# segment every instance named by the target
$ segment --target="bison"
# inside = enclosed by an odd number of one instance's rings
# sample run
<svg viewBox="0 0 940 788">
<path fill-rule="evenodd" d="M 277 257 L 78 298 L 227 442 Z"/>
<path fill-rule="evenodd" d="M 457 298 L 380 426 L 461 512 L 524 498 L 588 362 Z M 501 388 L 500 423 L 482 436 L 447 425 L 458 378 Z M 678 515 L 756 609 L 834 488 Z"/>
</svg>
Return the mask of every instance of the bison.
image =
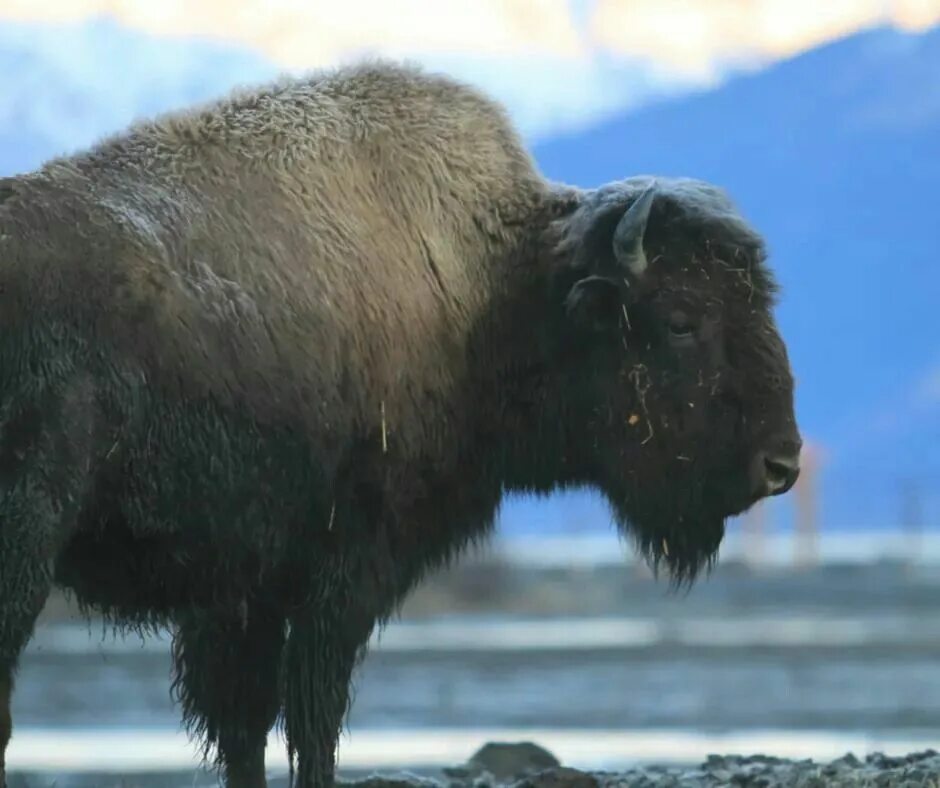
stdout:
<svg viewBox="0 0 940 788">
<path fill-rule="evenodd" d="M 173 627 L 174 689 L 186 725 L 230 788 L 265 786 L 264 755 L 268 731 L 282 724 L 297 786 L 332 786 L 337 742 L 349 701 L 349 682 L 375 627 L 384 625 L 419 579 L 489 533 L 503 492 L 545 493 L 569 486 L 592 486 L 610 500 L 619 532 L 676 583 L 690 583 L 715 560 L 727 518 L 794 485 L 801 442 L 794 415 L 792 370 L 773 316 L 777 291 L 763 242 L 719 187 L 689 178 L 635 176 L 591 190 L 552 182 L 540 174 L 501 106 L 465 83 L 416 67 L 382 60 L 357 63 L 236 91 L 214 102 L 138 122 L 124 132 L 0 183 L 0 754 L 11 736 L 9 703 L 17 660 L 52 587 L 66 589 L 81 607 L 125 628 Z"/>
</svg>

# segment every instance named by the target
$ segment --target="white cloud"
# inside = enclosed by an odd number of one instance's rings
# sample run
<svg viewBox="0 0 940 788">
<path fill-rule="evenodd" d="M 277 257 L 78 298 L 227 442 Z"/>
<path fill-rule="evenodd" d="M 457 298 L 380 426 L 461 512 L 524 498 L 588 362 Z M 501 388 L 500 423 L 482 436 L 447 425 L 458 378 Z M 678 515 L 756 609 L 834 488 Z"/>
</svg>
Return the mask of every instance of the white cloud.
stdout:
<svg viewBox="0 0 940 788">
<path fill-rule="evenodd" d="M 473 82 L 507 103 L 525 135 L 538 136 L 578 127 L 661 94 L 711 85 L 722 80 L 725 68 L 761 62 L 792 53 L 884 18 L 887 8 L 896 22 L 915 28 L 940 20 L 940 0 L 831 0 L 819 5 L 816 0 L 436 0 L 433 4 L 422 0 L 199 0 L 42 0 L 0 0 L 0 19 L 63 23 L 106 15 L 126 27 L 161 36 L 197 36 L 252 49 L 284 70 L 299 71 L 335 64 L 366 53 L 416 60 Z"/>
<path fill-rule="evenodd" d="M 329 64 L 364 49 L 413 55 L 458 55 L 502 59 L 545 58 L 582 67 L 599 48 L 620 58 L 651 60 L 669 71 L 700 79 L 714 78 L 726 62 L 740 62 L 741 57 L 758 61 L 787 56 L 871 24 L 891 20 L 905 28 L 922 28 L 940 21 L 940 0 L 775 0 L 434 0 L 236 0 L 57 0 L 0 0 L 0 18 L 49 22 L 76 21 L 104 13 L 131 27 L 162 35 L 200 35 L 254 48 L 286 68 L 308 68 Z M 512 70 L 503 75 L 513 80 Z"/>
<path fill-rule="evenodd" d="M 254 47 L 286 68 L 307 68 L 329 64 L 358 49 L 379 47 L 385 50 L 470 52 L 495 56 L 546 53 L 567 57 L 579 55 L 584 46 L 572 21 L 568 0 L 439 0 L 431 4 L 425 0 L 343 0 L 201 0 L 197 3 L 184 0 L 65 0 L 0 0 L 0 16 L 27 21 L 73 21 L 105 13 L 123 24 L 157 34 L 206 36 Z"/>
<path fill-rule="evenodd" d="M 366 53 L 416 60 L 469 80 L 506 102 L 524 133 L 535 137 L 584 125 L 608 113 L 623 110 L 653 96 L 719 83 L 729 65 L 759 64 L 882 19 L 887 7 L 883 0 L 738 0 L 434 0 L 342 0 L 199 0 L 0 0 L 0 19 L 43 22 L 80 22 L 104 14 L 129 28 L 160 36 L 197 36 L 252 49 L 284 70 L 299 71 L 334 64 Z M 940 19 L 940 0 L 897 0 L 891 4 L 894 19 L 914 28 Z"/>
<path fill-rule="evenodd" d="M 922 29 L 940 21 L 940 0 L 825 0 L 628 0 L 599 0 L 590 27 L 592 40 L 610 51 L 654 58 L 688 74 L 714 75 L 724 63 L 745 60 L 758 62 L 782 58 L 875 24 L 890 22 L 906 29 Z"/>
<path fill-rule="evenodd" d="M 168 50 L 178 50 L 181 39 L 198 37 L 252 50 L 269 59 L 275 67 L 296 73 L 369 55 L 409 59 L 467 80 L 504 102 L 521 130 L 530 139 L 587 125 L 608 113 L 625 110 L 646 99 L 695 86 L 665 65 L 625 55 L 612 55 L 590 49 L 586 35 L 591 6 L 583 0 L 443 0 L 432 4 L 422 0 L 402 0 L 392 3 L 364 0 L 282 0 L 204 1 L 194 5 L 177 0 L 44 0 L 0 0 L 0 16 L 42 24 L 56 22 L 57 28 L 48 28 L 49 38 L 61 37 L 61 57 L 90 61 L 83 53 L 69 50 L 76 26 L 103 15 L 124 27 L 166 40 Z M 104 53 L 90 62 L 92 81 L 105 83 L 103 72 L 115 68 Z M 61 25 L 70 22 L 67 39 Z M 29 24 L 30 35 L 35 35 L 36 24 Z M 148 56 L 148 68 L 157 67 Z"/>
</svg>

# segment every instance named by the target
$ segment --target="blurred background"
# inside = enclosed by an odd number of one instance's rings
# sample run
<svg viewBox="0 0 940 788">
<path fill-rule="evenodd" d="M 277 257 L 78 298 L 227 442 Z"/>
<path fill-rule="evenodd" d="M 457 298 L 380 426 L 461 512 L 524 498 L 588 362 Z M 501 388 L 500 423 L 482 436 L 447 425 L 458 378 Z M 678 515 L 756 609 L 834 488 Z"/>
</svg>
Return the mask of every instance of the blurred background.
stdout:
<svg viewBox="0 0 940 788">
<path fill-rule="evenodd" d="M 797 411 L 808 444 L 804 475 L 793 493 L 732 522 L 717 570 L 687 593 L 670 593 L 616 540 L 605 503 L 589 490 L 537 499 L 507 499 L 495 542 L 451 571 L 429 579 L 379 641 L 360 672 L 349 732 L 339 752 L 344 772 L 460 763 L 488 738 L 535 738 L 572 765 L 607 767 L 638 761 L 695 761 L 714 751 L 825 758 L 877 749 L 903 752 L 940 744 L 940 243 L 936 198 L 940 172 L 940 0 L 537 0 L 0 0 L 0 176 L 23 172 L 121 129 L 133 120 L 217 96 L 233 87 L 376 54 L 410 59 L 472 82 L 505 102 L 547 176 L 583 186 L 640 173 L 696 176 L 722 184 L 766 237 L 784 291 L 778 315 L 798 379 Z M 67 786 L 99 780 L 93 773 L 165 772 L 192 786 L 203 780 L 170 700 L 168 639 L 117 638 L 76 618 L 66 599 L 53 598 L 22 663 L 8 766 Z M 268 756 L 274 774 L 284 763 L 278 746 Z"/>
</svg>

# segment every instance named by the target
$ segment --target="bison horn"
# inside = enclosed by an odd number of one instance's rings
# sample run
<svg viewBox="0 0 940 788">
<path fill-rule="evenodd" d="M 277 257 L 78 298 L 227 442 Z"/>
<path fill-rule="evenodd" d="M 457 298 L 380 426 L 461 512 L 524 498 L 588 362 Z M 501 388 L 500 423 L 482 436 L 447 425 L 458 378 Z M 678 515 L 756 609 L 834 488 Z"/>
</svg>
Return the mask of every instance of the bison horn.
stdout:
<svg viewBox="0 0 940 788">
<path fill-rule="evenodd" d="M 648 266 L 643 244 L 644 236 L 655 192 L 655 184 L 651 183 L 632 204 L 618 223 L 613 236 L 614 253 L 617 262 L 635 277 L 641 277 Z"/>
</svg>

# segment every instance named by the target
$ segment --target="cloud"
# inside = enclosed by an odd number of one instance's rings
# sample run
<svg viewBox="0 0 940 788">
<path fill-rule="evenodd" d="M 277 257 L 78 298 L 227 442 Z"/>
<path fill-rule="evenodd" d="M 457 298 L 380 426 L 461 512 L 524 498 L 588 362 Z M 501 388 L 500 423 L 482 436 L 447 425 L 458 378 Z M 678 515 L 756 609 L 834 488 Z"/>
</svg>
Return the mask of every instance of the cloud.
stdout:
<svg viewBox="0 0 940 788">
<path fill-rule="evenodd" d="M 589 34 L 592 42 L 613 52 L 656 59 L 685 74 L 713 77 L 727 63 L 750 61 L 758 63 L 790 56 L 828 41 L 876 24 L 891 23 L 909 30 L 923 29 L 940 21 L 940 0 L 831 0 L 824 3 L 812 0 L 626 0 L 598 0 L 590 25 Z"/>
<path fill-rule="evenodd" d="M 702 79 L 715 76 L 725 62 L 746 59 L 773 59 L 794 54 L 830 39 L 885 20 L 913 30 L 940 22 L 940 0 L 828 0 L 824 4 L 815 0 L 435 0 L 342 0 L 201 0 L 197 3 L 175 0 L 0 0 L 0 18 L 49 22 L 76 21 L 105 13 L 129 27 L 163 35 L 199 35 L 252 47 L 287 69 L 312 68 L 335 62 L 365 49 L 414 55 L 447 53 L 502 58 L 556 58 L 560 61 L 582 62 L 599 48 L 628 59 L 648 59 L 669 70 Z"/>
<path fill-rule="evenodd" d="M 44 59 L 62 66 L 63 80 L 102 87 L 103 102 L 129 104 L 127 95 L 143 82 L 159 81 L 159 75 L 184 71 L 189 59 L 181 53 L 222 46 L 253 54 L 271 63 L 271 77 L 280 69 L 296 73 L 366 55 L 380 55 L 416 61 L 475 84 L 506 104 L 521 132 L 533 142 L 546 135 L 573 130 L 652 98 L 700 86 L 656 64 L 624 56 L 612 57 L 584 48 L 582 32 L 587 22 L 560 0 L 540 0 L 537 11 L 532 0 L 453 2 L 430 6 L 417 22 L 403 25 L 404 4 L 391 16 L 389 3 L 371 5 L 353 0 L 346 4 L 275 0 L 264 23 L 253 16 L 251 0 L 228 12 L 221 0 L 207 0 L 183 15 L 171 0 L 165 3 L 114 0 L 107 15 L 92 15 L 102 9 L 97 0 L 63 0 L 32 5 L 12 0 L 0 0 L 0 17 L 37 17 L 42 21 L 5 23 L 0 30 L 0 44 L 20 49 L 41 46 Z M 146 51 L 122 45 L 128 41 L 147 42 Z M 129 69 L 138 79 L 123 80 L 117 75 Z M 16 103 L 8 97 L 0 105 L 0 112 Z M 232 82 L 243 82 L 244 74 L 232 74 Z M 279 61 L 265 56 L 272 51 L 280 55 Z M 65 137 L 74 136 L 69 128 L 60 130 Z M 99 31 L 112 30 L 110 39 Z"/>
<path fill-rule="evenodd" d="M 433 4 L 424 0 L 199 0 L 4 0 L 0 0 L 0 19 L 47 23 L 83 22 L 103 15 L 130 29 L 168 38 L 195 36 L 250 49 L 282 69 L 295 72 L 340 63 L 365 54 L 412 59 L 468 79 L 507 103 L 524 134 L 531 137 L 566 131 L 665 94 L 711 86 L 721 81 L 728 68 L 767 62 L 884 18 L 885 0 L 738 0 L 437 0 Z M 940 19 L 940 0 L 894 0 L 891 16 L 899 24 L 918 28 Z"/>
<path fill-rule="evenodd" d="M 440 0 L 432 4 L 422 0 L 343 0 L 239 0 L 201 0 L 197 4 L 182 0 L 45 0 L 0 0 L 0 17 L 29 21 L 75 21 L 105 13 L 126 26 L 164 35 L 199 35 L 255 48 L 286 68 L 311 68 L 333 63 L 365 48 L 416 53 L 435 51 L 460 52 L 494 56 L 507 55 L 551 54 L 574 58 L 583 52 L 583 45 L 566 0 Z"/>
<path fill-rule="evenodd" d="M 788 56 L 867 26 L 889 20 L 902 27 L 919 30 L 940 21 L 940 0 L 827 0 L 826 4 L 811 0 L 436 0 L 434 4 L 421 0 L 238 0 L 202 0 L 197 4 L 182 0 L 0 0 L 0 18 L 46 22 L 77 21 L 104 14 L 129 27 L 162 35 L 197 35 L 250 47 L 286 69 L 308 69 L 336 63 L 366 51 L 398 56 L 492 58 L 494 63 L 537 61 L 551 68 L 540 76 L 564 79 L 567 73 L 582 74 L 601 51 L 627 62 L 646 61 L 685 79 L 715 80 L 729 64 L 759 63 Z M 502 72 L 504 80 L 516 80 L 516 68 Z"/>
<path fill-rule="evenodd" d="M 591 11 L 590 4 L 559 0 L 442 0 L 433 4 L 420 0 L 345 0 L 241 0 L 204 0 L 196 5 L 170 0 L 155 3 L 150 0 L 0 0 L 0 17 L 28 22 L 30 28 L 56 23 L 51 34 L 104 17 L 125 28 L 166 40 L 168 49 L 177 48 L 180 41 L 196 37 L 254 51 L 280 69 L 297 73 L 350 60 L 363 55 L 409 59 L 469 81 L 507 104 L 522 133 L 534 141 L 541 136 L 577 129 L 616 111 L 623 111 L 650 98 L 702 86 L 655 62 L 625 55 L 613 57 L 591 49 L 585 36 Z M 67 39 L 62 38 L 63 57 L 72 57 Z M 113 68 L 101 60 L 100 69 Z"/>
</svg>

